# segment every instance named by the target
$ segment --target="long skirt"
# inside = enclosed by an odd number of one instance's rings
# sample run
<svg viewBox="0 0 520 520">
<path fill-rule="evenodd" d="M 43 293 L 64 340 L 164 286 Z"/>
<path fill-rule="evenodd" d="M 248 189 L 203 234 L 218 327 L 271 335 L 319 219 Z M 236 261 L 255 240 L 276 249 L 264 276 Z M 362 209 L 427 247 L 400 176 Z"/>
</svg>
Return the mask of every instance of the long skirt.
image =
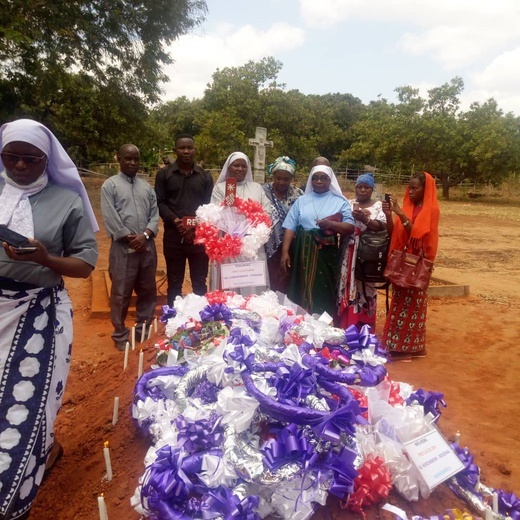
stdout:
<svg viewBox="0 0 520 520">
<path fill-rule="evenodd" d="M 346 328 L 351 325 L 356 325 L 359 329 L 364 325 L 368 325 L 375 331 L 377 312 L 377 298 L 378 290 L 376 284 L 360 281 L 355 278 L 355 271 L 357 251 L 359 244 L 359 233 L 357 232 L 348 242 L 347 246 L 343 248 L 340 271 L 340 275 L 338 293 L 338 323 L 341 328 Z"/>
<path fill-rule="evenodd" d="M 320 230 L 311 230 L 307 231 L 300 227 L 296 233 L 291 252 L 291 278 L 288 293 L 288 297 L 295 303 L 299 305 L 310 313 L 321 313 L 326 312 L 334 317 L 336 310 L 337 276 L 339 264 L 339 251 L 336 236 L 325 237 Z"/>
<path fill-rule="evenodd" d="M 72 341 L 72 306 L 67 292 L 62 285 L 51 288 L 37 288 L 5 278 L 0 278 L 0 507 L 0 516 L 15 519 L 29 511 L 44 474 L 46 461 L 54 442 L 53 426 L 60 406 L 69 370 Z"/>
<path fill-rule="evenodd" d="M 392 298 L 389 312 L 387 316 L 383 333 L 381 339 L 382 345 L 387 351 L 410 353 L 416 353 L 424 351 L 425 347 L 426 324 L 427 310 L 427 291 L 423 291 L 418 289 L 406 289 L 392 284 Z"/>
</svg>

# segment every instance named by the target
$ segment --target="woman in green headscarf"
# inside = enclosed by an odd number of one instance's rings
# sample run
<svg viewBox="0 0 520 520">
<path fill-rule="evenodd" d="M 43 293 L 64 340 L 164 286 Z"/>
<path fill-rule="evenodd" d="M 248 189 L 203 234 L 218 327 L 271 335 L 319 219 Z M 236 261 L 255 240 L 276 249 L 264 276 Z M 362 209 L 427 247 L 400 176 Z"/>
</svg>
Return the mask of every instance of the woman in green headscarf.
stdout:
<svg viewBox="0 0 520 520">
<path fill-rule="evenodd" d="M 286 156 L 281 156 L 268 166 L 268 175 L 272 176 L 273 181 L 264 185 L 264 190 L 272 205 L 272 217 L 273 227 L 269 240 L 266 244 L 267 263 L 269 273 L 271 290 L 287 293 L 290 276 L 289 272 L 285 272 L 280 269 L 280 265 L 284 230 L 282 224 L 289 210 L 298 197 L 303 196 L 303 191 L 291 184 L 295 173 L 296 164 L 294 160 Z"/>
</svg>

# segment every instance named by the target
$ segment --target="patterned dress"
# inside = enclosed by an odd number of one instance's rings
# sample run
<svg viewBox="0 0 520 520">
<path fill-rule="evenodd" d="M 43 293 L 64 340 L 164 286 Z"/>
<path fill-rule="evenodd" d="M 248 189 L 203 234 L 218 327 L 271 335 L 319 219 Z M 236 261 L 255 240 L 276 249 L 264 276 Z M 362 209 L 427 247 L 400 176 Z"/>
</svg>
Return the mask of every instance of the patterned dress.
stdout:
<svg viewBox="0 0 520 520">
<path fill-rule="evenodd" d="M 280 269 L 281 255 L 281 247 L 283 240 L 284 229 L 282 225 L 292 204 L 304 193 L 301 189 L 291 185 L 288 190 L 286 197 L 280 200 L 274 193 L 272 183 L 264 184 L 264 190 L 272 205 L 273 210 L 272 215 L 273 228 L 269 240 L 266 244 L 267 261 L 271 287 L 272 291 L 279 291 L 286 294 L 288 289 L 290 275 Z"/>
<path fill-rule="evenodd" d="M 338 302 L 339 324 L 344 329 L 350 325 L 361 325 L 368 324 L 375 330 L 377 303 L 377 290 L 375 284 L 363 282 L 355 279 L 356 258 L 360 237 L 367 229 L 366 224 L 356 220 L 354 224 L 356 228 L 343 251 L 338 292 Z M 372 206 L 365 208 L 370 214 L 370 219 L 386 223 L 386 216 L 383 211 L 381 201 L 376 201 Z M 356 200 L 352 198 L 351 204 Z"/>
</svg>

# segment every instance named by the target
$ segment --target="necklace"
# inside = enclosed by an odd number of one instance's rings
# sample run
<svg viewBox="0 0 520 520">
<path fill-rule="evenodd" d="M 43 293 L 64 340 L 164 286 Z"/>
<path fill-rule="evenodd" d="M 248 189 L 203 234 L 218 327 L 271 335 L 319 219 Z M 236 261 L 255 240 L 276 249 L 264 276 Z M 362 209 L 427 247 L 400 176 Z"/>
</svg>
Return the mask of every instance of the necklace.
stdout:
<svg viewBox="0 0 520 520">
<path fill-rule="evenodd" d="M 315 221 L 316 223 L 320 220 L 319 216 L 321 212 L 325 206 L 330 195 L 330 190 L 325 198 L 324 196 L 324 200 L 319 210 L 320 211 L 317 211 L 314 203 L 314 194 L 312 194 L 312 202 L 314 210 L 315 214 L 316 212 L 316 217 Z"/>
</svg>

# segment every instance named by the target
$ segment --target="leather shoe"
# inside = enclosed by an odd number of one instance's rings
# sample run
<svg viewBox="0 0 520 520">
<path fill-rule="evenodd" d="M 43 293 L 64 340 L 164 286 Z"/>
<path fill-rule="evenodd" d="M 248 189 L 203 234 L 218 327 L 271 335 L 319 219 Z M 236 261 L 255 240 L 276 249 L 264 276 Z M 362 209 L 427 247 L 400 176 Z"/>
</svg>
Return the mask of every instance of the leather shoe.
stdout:
<svg viewBox="0 0 520 520">
<path fill-rule="evenodd" d="M 119 351 L 125 351 L 126 343 L 128 342 L 124 341 L 115 341 L 114 344 L 115 348 Z"/>
</svg>

